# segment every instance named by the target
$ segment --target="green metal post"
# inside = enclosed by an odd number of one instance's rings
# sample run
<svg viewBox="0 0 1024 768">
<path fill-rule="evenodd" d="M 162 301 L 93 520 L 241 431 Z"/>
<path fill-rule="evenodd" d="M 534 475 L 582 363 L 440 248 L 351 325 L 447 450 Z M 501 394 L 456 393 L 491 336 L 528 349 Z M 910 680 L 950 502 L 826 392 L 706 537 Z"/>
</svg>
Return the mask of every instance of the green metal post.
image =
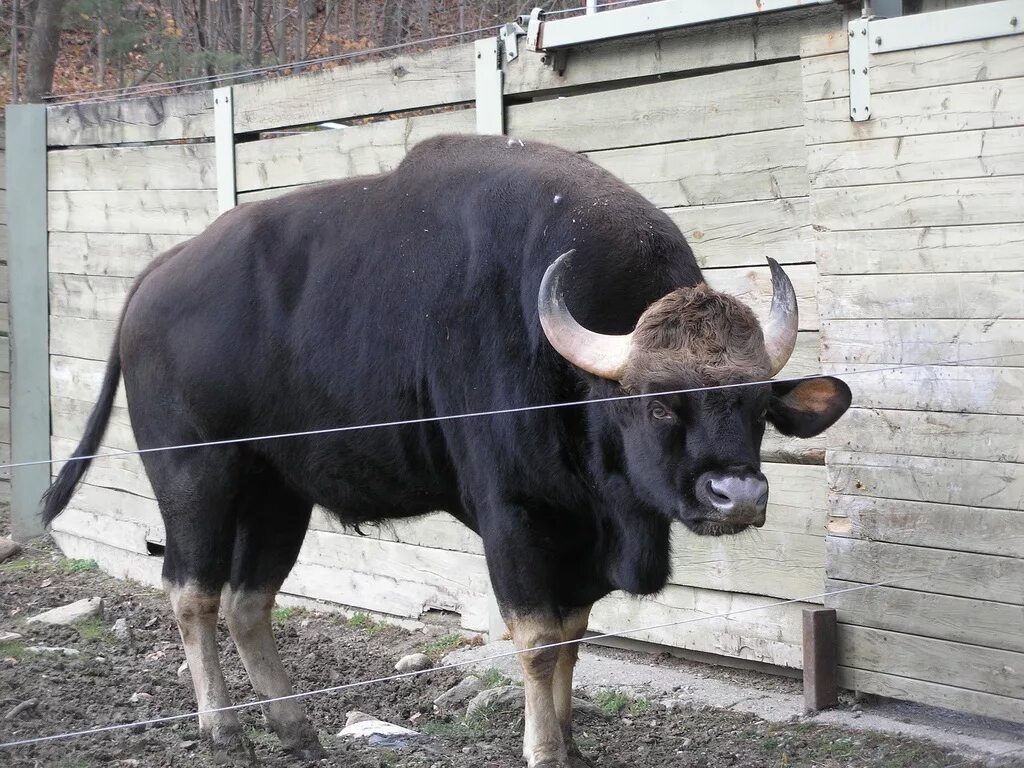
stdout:
<svg viewBox="0 0 1024 768">
<path fill-rule="evenodd" d="M 13 463 L 50 459 L 50 419 L 49 396 L 46 118 L 46 106 L 33 104 L 20 104 L 6 107 L 6 149 L 8 204 L 11 376 L 10 383 L 11 458 Z M 13 537 L 23 541 L 43 532 L 39 516 L 40 497 L 50 483 L 50 466 L 44 465 L 11 468 L 11 505 Z"/>
</svg>

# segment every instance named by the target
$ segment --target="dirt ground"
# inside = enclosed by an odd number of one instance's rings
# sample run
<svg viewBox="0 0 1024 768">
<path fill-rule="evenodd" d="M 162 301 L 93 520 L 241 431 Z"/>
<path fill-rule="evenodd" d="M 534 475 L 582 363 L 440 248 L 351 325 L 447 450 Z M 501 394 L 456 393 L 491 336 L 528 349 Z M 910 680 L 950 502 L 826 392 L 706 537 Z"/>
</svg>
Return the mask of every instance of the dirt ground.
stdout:
<svg viewBox="0 0 1024 768">
<path fill-rule="evenodd" d="M 0 565 L 0 631 L 21 632 L 22 638 L 0 644 L 0 742 L 188 712 L 196 708 L 190 683 L 177 675 L 184 656 L 166 600 L 158 591 L 103 575 L 92 562 L 64 560 L 51 544 L 36 542 L 37 548 Z M 576 714 L 577 740 L 583 752 L 602 768 L 677 766 L 681 768 L 767 767 L 864 768 L 978 768 L 982 765 L 925 742 L 819 726 L 806 722 L 770 723 L 749 715 L 704 708 L 664 709 L 642 699 L 633 700 L 611 693 L 595 696 L 596 711 Z M 522 713 L 517 707 L 487 710 L 470 718 L 436 714 L 432 701 L 464 677 L 457 669 L 306 699 L 306 706 L 330 757 L 319 765 L 364 768 L 521 768 Z M 296 690 L 309 690 L 388 675 L 399 656 L 420 650 L 438 659 L 462 640 L 447 629 L 409 632 L 365 618 L 278 608 L 274 627 Z M 212 766 L 214 762 L 194 719 L 158 726 L 136 728 L 0 750 L 0 766 L 79 768 L 98 766 Z M 418 730 L 423 735 L 401 750 L 380 748 L 337 736 L 351 709 Z M 105 614 L 70 627 L 27 625 L 24 619 L 46 609 L 95 595 L 105 598 Z M 296 766 L 301 764 L 284 753 L 266 729 L 256 708 L 240 713 L 263 766 Z M 228 684 L 236 703 L 255 699 L 235 651 L 224 631 L 222 646 Z M 30 646 L 74 648 L 80 654 L 33 653 Z M 112 628 L 117 619 L 125 619 L 133 637 L 116 637 Z M 506 683 L 497 672 L 484 676 L 491 686 Z M 19 704 L 34 699 L 38 703 L 7 717 Z M 0 512 L 0 536 L 8 531 Z M 652 668 L 668 660 L 651 657 Z"/>
</svg>

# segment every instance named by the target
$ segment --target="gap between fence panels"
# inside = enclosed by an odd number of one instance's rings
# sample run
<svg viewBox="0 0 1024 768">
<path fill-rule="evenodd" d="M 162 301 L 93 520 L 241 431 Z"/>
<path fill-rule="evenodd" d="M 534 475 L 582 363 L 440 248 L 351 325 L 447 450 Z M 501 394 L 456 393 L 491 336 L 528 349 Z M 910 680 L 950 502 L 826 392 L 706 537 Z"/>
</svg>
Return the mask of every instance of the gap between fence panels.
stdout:
<svg viewBox="0 0 1024 768">
<path fill-rule="evenodd" d="M 577 640 L 562 641 L 528 648 L 496 653 L 486 657 L 459 661 L 424 670 L 406 672 L 275 697 L 215 708 L 128 722 L 96 726 L 92 728 L 33 737 L 0 743 L 0 749 L 5 749 L 135 728 L 140 728 L 185 720 L 216 712 L 235 711 L 259 707 L 276 702 L 297 700 L 410 678 L 435 672 L 445 671 L 483 664 L 501 659 L 518 656 L 524 652 L 557 648 L 614 638 L 620 638 L 639 633 L 678 626 L 725 619 L 787 605 L 827 598 L 832 595 L 866 590 L 934 576 L 936 572 L 918 572 L 893 579 L 779 601 L 763 605 L 708 615 L 589 635 Z"/>
</svg>

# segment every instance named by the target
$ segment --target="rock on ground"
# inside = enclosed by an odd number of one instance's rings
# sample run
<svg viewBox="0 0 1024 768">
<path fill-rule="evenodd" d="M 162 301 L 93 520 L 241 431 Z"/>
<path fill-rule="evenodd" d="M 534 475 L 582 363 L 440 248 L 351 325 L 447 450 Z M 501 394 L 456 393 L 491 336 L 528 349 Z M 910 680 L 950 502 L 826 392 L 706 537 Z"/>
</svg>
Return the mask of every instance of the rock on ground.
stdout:
<svg viewBox="0 0 1024 768">
<path fill-rule="evenodd" d="M 72 648 L 53 646 L 29 646 L 24 649 L 27 653 L 38 654 L 58 654 L 70 657 L 81 656 L 81 651 Z"/>
<path fill-rule="evenodd" d="M 20 639 L 23 636 L 20 634 L 15 632 L 5 631 L 0 631 L 0 643 L 4 643 L 9 642 Z"/>
<path fill-rule="evenodd" d="M 431 658 L 425 654 L 421 653 L 416 653 L 404 656 L 396 663 L 395 668 L 398 672 L 402 673 L 426 670 L 433 667 L 433 662 Z"/>
<path fill-rule="evenodd" d="M 16 556 L 20 554 L 22 550 L 21 545 L 7 538 L 0 538 L 0 562 L 3 562 L 8 559 Z"/>
<path fill-rule="evenodd" d="M 497 709 L 514 706 L 521 707 L 525 705 L 525 693 L 521 687 L 508 685 L 485 690 L 476 695 L 469 703 L 467 709 L 467 716 L 471 716 L 483 709 Z"/>
<path fill-rule="evenodd" d="M 95 616 L 101 615 L 103 610 L 103 598 L 95 597 L 80 600 L 70 604 L 49 610 L 27 619 L 27 623 L 34 623 L 39 622 L 48 624 L 65 625 L 71 625 L 77 621 Z"/>
<path fill-rule="evenodd" d="M 372 746 L 396 749 L 406 746 L 410 740 L 418 738 L 420 734 L 413 730 L 380 720 L 362 712 L 353 711 L 348 713 L 346 726 L 338 733 L 338 737 L 355 738 L 365 738 Z"/>
<path fill-rule="evenodd" d="M 470 700 L 483 691 L 485 686 L 482 680 L 477 675 L 469 675 L 456 685 L 435 699 L 433 703 L 440 713 L 453 713 L 464 709 Z"/>
<path fill-rule="evenodd" d="M 128 624 L 126 619 L 122 617 L 117 619 L 114 623 L 111 630 L 112 634 L 119 639 L 126 642 L 131 642 L 133 638 L 133 630 Z"/>
</svg>

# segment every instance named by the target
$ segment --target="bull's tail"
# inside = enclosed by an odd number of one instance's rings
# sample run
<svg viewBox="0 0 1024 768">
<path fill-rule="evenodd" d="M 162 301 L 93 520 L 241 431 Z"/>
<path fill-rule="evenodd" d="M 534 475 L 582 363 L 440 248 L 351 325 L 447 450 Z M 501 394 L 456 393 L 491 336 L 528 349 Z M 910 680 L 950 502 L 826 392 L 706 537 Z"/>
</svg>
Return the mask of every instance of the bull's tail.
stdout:
<svg viewBox="0 0 1024 768">
<path fill-rule="evenodd" d="M 67 506 L 79 483 L 91 463 L 91 458 L 97 451 L 109 420 L 119 383 L 121 369 L 118 332 L 108 362 L 99 397 L 89 418 L 82 438 L 69 461 L 61 468 L 55 481 L 42 497 L 43 508 L 42 513 L 43 524 L 48 526 Z"/>
</svg>

